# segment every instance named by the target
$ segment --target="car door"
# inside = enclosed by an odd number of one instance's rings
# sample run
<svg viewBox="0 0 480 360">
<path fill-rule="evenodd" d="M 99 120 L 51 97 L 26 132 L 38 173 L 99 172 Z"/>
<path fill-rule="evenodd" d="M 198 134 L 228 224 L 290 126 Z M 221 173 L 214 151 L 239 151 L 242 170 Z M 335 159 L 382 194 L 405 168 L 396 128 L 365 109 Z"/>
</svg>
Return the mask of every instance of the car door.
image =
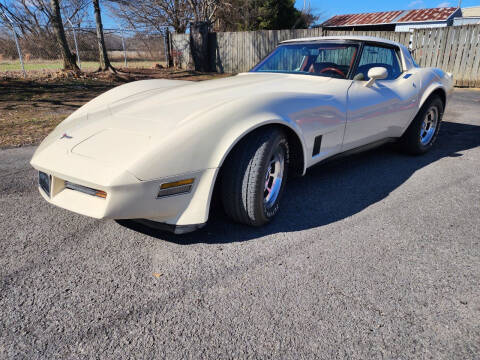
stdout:
<svg viewBox="0 0 480 360">
<path fill-rule="evenodd" d="M 418 96 L 418 88 L 415 75 L 405 73 L 399 56 L 400 51 L 397 47 L 366 43 L 363 48 L 357 67 L 354 73 L 354 80 L 348 91 L 347 120 L 342 151 L 349 150 L 387 138 L 401 136 L 406 119 L 412 116 Z M 370 87 L 364 86 L 368 80 L 368 71 L 374 67 L 386 67 L 389 76 L 383 80 L 378 80 Z"/>
</svg>

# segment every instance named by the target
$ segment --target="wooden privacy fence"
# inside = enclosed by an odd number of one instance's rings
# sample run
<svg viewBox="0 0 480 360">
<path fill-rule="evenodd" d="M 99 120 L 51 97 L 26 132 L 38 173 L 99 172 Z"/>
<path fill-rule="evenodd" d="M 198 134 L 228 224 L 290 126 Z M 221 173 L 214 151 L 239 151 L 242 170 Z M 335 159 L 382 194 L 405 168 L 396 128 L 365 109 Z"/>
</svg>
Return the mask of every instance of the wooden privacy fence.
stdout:
<svg viewBox="0 0 480 360">
<path fill-rule="evenodd" d="M 344 31 L 324 30 L 320 28 L 310 29 L 268 31 L 210 33 L 208 41 L 209 45 L 209 60 L 212 70 L 220 72 L 234 73 L 248 71 L 266 56 L 282 41 L 290 39 L 308 37 L 348 35 L 359 35 L 381 37 L 401 43 L 413 50 L 414 57 L 419 65 L 423 67 L 437 67 L 454 74 L 455 86 L 480 87 L 480 25 L 466 25 L 463 26 L 421 29 L 415 29 L 412 33 L 380 31 Z M 172 34 L 172 53 L 176 65 L 185 68 L 191 68 L 192 64 L 190 53 L 189 34 Z"/>
<path fill-rule="evenodd" d="M 466 25 L 466 26 L 426 29 L 421 29 L 414 32 L 412 41 L 414 52 L 414 56 L 419 65 L 425 67 L 437 67 L 449 72 L 453 73 L 456 86 L 472 87 L 480 87 L 480 25 Z"/>
<path fill-rule="evenodd" d="M 209 46 L 209 57 L 211 69 L 218 72 L 235 73 L 248 71 L 264 58 L 282 41 L 295 38 L 322 36 L 323 33 L 321 28 L 309 29 L 284 30 L 272 31 L 232 32 L 210 33 L 208 41 Z M 191 68 L 192 66 L 189 43 L 189 34 L 174 34 L 171 36 L 172 46 L 172 53 L 175 64 L 183 68 Z"/>
</svg>

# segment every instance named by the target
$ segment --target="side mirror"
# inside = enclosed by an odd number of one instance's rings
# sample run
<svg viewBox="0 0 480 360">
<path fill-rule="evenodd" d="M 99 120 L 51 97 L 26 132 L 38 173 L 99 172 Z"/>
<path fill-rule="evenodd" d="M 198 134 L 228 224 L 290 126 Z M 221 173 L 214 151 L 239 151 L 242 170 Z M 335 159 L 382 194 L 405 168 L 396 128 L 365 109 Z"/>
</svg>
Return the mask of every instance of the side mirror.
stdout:
<svg viewBox="0 0 480 360">
<path fill-rule="evenodd" d="M 372 67 L 368 72 L 368 76 L 370 80 L 365 84 L 365 87 L 371 87 L 376 80 L 380 80 L 385 79 L 388 77 L 388 72 L 386 68 L 384 67 Z"/>
</svg>

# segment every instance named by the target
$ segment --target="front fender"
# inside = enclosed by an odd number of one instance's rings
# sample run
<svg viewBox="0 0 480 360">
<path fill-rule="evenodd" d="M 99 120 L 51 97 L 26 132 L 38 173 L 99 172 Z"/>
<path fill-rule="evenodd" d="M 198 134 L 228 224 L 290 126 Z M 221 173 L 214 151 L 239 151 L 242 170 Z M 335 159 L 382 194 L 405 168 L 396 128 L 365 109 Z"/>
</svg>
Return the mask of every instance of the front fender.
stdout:
<svg viewBox="0 0 480 360">
<path fill-rule="evenodd" d="M 240 123 L 223 137 L 219 142 L 210 161 L 211 164 L 215 164 L 215 167 L 221 167 L 233 148 L 248 134 L 261 127 L 272 125 L 272 126 L 277 125 L 287 127 L 295 133 L 302 145 L 303 158 L 305 159 L 307 153 L 304 139 L 302 134 L 296 123 L 282 117 L 278 114 L 270 113 L 265 113 L 258 117 L 254 117 Z M 303 174 L 306 170 L 306 163 L 304 160 L 303 167 Z"/>
<path fill-rule="evenodd" d="M 198 187 L 189 205 L 174 223 L 180 225 L 202 224 L 206 222 L 210 211 L 211 201 L 217 179 L 221 168 L 231 150 L 237 145 L 240 140 L 253 131 L 263 126 L 274 125 L 286 126 L 294 132 L 302 140 L 301 134 L 290 121 L 285 120 L 278 117 L 274 119 L 274 114 L 270 114 L 270 118 L 250 118 L 240 123 L 229 131 L 225 133 L 223 137 L 219 138 L 215 145 L 211 151 L 211 155 L 206 161 L 210 164 L 208 169 L 204 171 L 204 176 L 200 179 Z M 301 140 L 303 153 L 305 157 L 305 148 L 304 141 Z M 303 170 L 305 173 L 306 166 L 304 161 Z"/>
<path fill-rule="evenodd" d="M 258 99 L 254 102 L 250 99 L 235 99 L 219 104 L 213 109 L 197 115 L 197 118 L 183 121 L 157 141 L 152 141 L 156 146 L 142 157 L 128 169 L 141 180 L 149 180 L 208 169 L 215 169 L 220 167 L 230 151 L 246 134 L 257 128 L 270 124 L 279 124 L 289 128 L 297 135 L 302 145 L 302 149 L 305 156 L 306 150 L 304 138 L 296 122 L 278 110 L 278 95 L 271 98 Z"/>
<path fill-rule="evenodd" d="M 286 116 L 272 110 L 277 107 L 267 99 L 263 99 L 254 103 L 247 100 L 237 100 L 224 103 L 216 107 L 214 111 L 208 111 L 198 118 L 183 122 L 159 142 L 155 150 L 150 152 L 128 170 L 141 180 L 160 179 L 174 175 L 179 178 L 197 172 L 204 172 L 209 175 L 201 179 L 201 185 L 196 191 L 189 205 L 174 223 L 183 225 L 203 223 L 207 221 L 209 212 L 211 199 L 218 174 L 220 169 L 228 155 L 235 145 L 247 134 L 262 126 L 278 124 L 289 128 L 297 135 L 302 145 L 302 150 L 305 156 L 306 148 L 303 136 L 297 124 Z"/>
</svg>

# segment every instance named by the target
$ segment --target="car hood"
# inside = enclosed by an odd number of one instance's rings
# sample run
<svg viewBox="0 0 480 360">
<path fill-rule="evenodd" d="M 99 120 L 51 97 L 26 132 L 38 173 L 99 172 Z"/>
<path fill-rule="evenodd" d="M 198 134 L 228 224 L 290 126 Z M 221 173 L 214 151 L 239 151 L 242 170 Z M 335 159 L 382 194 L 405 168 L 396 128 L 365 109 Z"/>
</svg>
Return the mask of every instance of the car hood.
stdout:
<svg viewBox="0 0 480 360">
<path fill-rule="evenodd" d="M 252 104 L 250 111 L 254 112 L 255 102 L 269 98 L 279 102 L 284 94 L 302 96 L 308 93 L 304 89 L 315 86 L 317 95 L 319 90 L 329 91 L 329 84 L 339 80 L 329 78 L 304 75 L 274 74 L 255 74 L 249 73 L 223 79 L 198 82 L 159 80 L 151 80 L 134 91 L 118 91 L 102 95 L 78 110 L 58 126 L 39 147 L 36 154 L 38 164 L 42 157 L 46 159 L 60 153 L 91 159 L 113 167 L 130 169 L 132 164 L 144 154 L 156 148 L 161 144 L 175 153 L 174 146 L 182 146 L 182 128 L 201 127 L 201 122 L 210 121 L 220 115 L 228 117 L 234 107 L 237 114 Z M 257 106 L 257 111 L 263 111 L 267 100 L 263 100 L 262 104 Z M 133 172 L 137 178 L 144 180 L 142 176 Z M 288 82 L 288 92 L 285 86 Z"/>
<path fill-rule="evenodd" d="M 132 121 L 136 124 L 135 128 L 140 129 L 138 125 L 140 121 L 146 124 L 156 123 L 155 127 L 170 129 L 183 123 L 200 118 L 200 115 L 219 107 L 227 102 L 238 100 L 247 97 L 256 98 L 270 93 L 293 92 L 305 93 L 305 82 L 315 81 L 318 90 L 328 92 L 329 88 L 328 83 L 334 79 L 323 77 L 316 77 L 305 75 L 274 74 L 268 73 L 246 73 L 227 78 L 200 82 L 177 81 L 173 82 L 173 86 L 168 86 L 169 80 L 164 80 L 159 83 L 167 85 L 123 97 L 106 98 L 100 106 L 93 109 L 88 109 L 87 116 L 94 119 L 100 128 L 107 123 L 111 126 L 123 126 L 122 120 Z M 108 114 L 101 110 L 107 110 Z M 110 119 L 104 115 L 110 115 Z"/>
<path fill-rule="evenodd" d="M 180 86 L 172 88 L 166 91 L 162 89 L 154 90 L 150 92 L 113 101 L 108 105 L 113 118 L 123 119 L 127 118 L 155 123 L 163 128 L 167 129 L 200 119 L 201 115 L 220 107 L 226 103 L 238 100 L 247 97 L 254 98 L 271 93 L 279 93 L 284 91 L 303 92 L 302 82 L 312 80 L 313 76 L 300 76 L 284 74 L 253 74 L 247 73 L 228 78 L 193 83 L 189 82 Z M 324 77 L 317 77 L 315 82 L 327 85 L 331 79 Z M 289 86 L 286 91 L 287 81 Z M 328 87 L 324 86 L 326 92 Z"/>
</svg>

